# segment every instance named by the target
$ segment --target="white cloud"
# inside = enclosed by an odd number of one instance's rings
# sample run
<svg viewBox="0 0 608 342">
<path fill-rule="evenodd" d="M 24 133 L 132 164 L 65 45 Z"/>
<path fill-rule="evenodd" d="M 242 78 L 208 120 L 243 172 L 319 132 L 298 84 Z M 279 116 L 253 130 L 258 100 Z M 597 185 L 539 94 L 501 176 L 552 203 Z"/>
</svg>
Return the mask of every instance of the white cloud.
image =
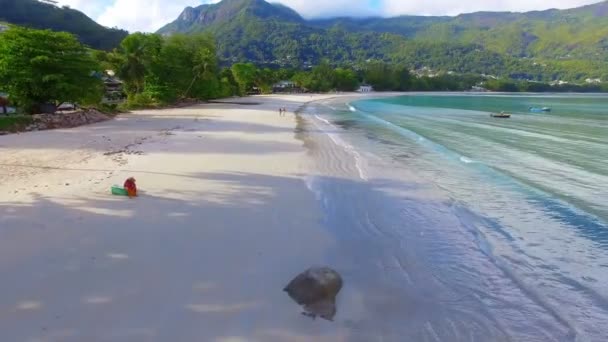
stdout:
<svg viewBox="0 0 608 342">
<path fill-rule="evenodd" d="M 370 3 L 365 1 L 341 0 L 323 0 L 319 1 L 311 0 L 279 0 L 276 2 L 279 2 L 290 7 L 295 10 L 304 17 L 309 18 L 313 18 L 337 16 L 369 16 L 380 15 L 381 13 L 377 8 L 373 8 Z"/>
<path fill-rule="evenodd" d="M 551 8 L 571 8 L 600 1 L 598 0 L 469 0 L 465 1 L 449 0 L 429 0 L 425 1 L 405 0 L 268 0 L 272 2 L 280 2 L 294 9 L 307 18 L 338 16 L 371 16 L 375 15 L 392 16 L 407 14 L 430 15 L 451 15 L 479 11 L 520 11 L 539 10 Z M 118 27 L 132 31 L 141 31 L 152 32 L 177 18 L 186 6 L 197 6 L 203 3 L 217 2 L 220 0 L 59 0 L 60 4 L 81 10 L 105 26 Z"/>
<path fill-rule="evenodd" d="M 71 8 L 77 9 L 94 18 L 96 17 L 103 11 L 107 4 L 107 2 L 103 0 L 58 0 L 58 4 L 62 6 L 68 6 Z"/>
<path fill-rule="evenodd" d="M 118 27 L 132 31 L 139 31 L 154 32 L 166 24 L 176 19 L 186 6 L 198 6 L 202 1 L 190 0 L 116 0 L 101 13 L 97 19 L 99 23 L 106 26 L 113 27 Z"/>
<path fill-rule="evenodd" d="M 598 0 L 558 0 L 554 1 L 540 0 L 480 0 L 458 1 L 450 0 L 416 1 L 392 0 L 383 0 L 382 13 L 385 16 L 392 16 L 406 14 L 431 15 L 454 15 L 479 11 L 515 11 L 520 12 L 524 11 L 541 10 L 552 8 L 558 8 L 560 9 L 571 8 L 598 2 Z"/>
</svg>

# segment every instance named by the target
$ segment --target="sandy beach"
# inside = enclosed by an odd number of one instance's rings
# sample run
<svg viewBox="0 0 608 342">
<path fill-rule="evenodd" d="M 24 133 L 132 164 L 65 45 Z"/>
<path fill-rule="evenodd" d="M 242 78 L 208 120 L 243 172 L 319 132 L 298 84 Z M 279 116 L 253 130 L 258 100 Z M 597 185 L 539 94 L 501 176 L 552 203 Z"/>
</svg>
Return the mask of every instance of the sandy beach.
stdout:
<svg viewBox="0 0 608 342">
<path fill-rule="evenodd" d="M 321 226 L 321 211 L 313 193 L 306 188 L 305 179 L 311 167 L 303 141 L 295 139 L 296 117 L 293 113 L 305 103 L 330 96 L 294 96 L 240 98 L 239 103 L 211 103 L 188 108 L 138 111 L 102 123 L 70 129 L 35 132 L 0 137 L 0 294 L 0 340 L 10 342 L 75 341 L 353 341 L 348 324 L 303 318 L 297 305 L 281 290 L 291 278 L 311 265 L 323 265 L 334 240 Z M 110 187 L 130 177 L 136 177 L 141 196 L 135 200 L 109 195 Z M 286 107 L 289 113 L 280 117 L 278 107 Z"/>
<path fill-rule="evenodd" d="M 367 101 L 353 94 L 256 96 L 174 109 L 136 111 L 102 123 L 74 128 L 0 136 L 0 342 L 224 342 L 335 341 L 339 342 L 464 341 L 603 341 L 605 313 L 599 296 L 604 290 L 597 271 L 603 250 L 591 248 L 587 240 L 592 233 L 603 239 L 604 227 L 537 193 L 530 204 L 530 192 L 475 161 L 485 158 L 461 155 L 412 132 L 419 131 L 450 138 L 448 147 L 460 142 L 477 147 L 479 130 L 453 135 L 467 119 L 478 128 L 488 113 L 395 106 L 396 99 Z M 306 317 L 282 289 L 298 274 L 312 266 L 328 266 L 338 271 L 344 280 L 334 322 Z M 135 199 L 110 195 L 110 187 L 135 176 L 141 195 Z M 570 278 L 552 279 L 556 264 L 592 284 L 572 291 Z M 549 241 L 537 230 L 552 227 L 561 240 Z M 579 256 L 581 261 L 561 260 L 562 249 Z M 568 222 L 584 222 L 598 233 L 572 225 Z M 513 129 L 499 131 L 511 138 Z M 500 135 L 490 126 L 490 138 Z"/>
</svg>

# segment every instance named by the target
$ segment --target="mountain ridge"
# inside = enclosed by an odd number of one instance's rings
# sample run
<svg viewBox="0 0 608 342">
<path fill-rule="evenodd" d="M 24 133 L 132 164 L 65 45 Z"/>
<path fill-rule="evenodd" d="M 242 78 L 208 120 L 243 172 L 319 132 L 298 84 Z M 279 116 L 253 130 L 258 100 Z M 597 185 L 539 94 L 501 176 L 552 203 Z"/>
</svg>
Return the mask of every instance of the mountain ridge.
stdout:
<svg viewBox="0 0 608 342">
<path fill-rule="evenodd" d="M 99 24 L 81 12 L 67 7 L 59 7 L 55 5 L 34 0 L 0 0 L 0 22 L 6 22 L 11 24 L 39 29 L 50 29 L 56 31 L 65 31 L 76 35 L 82 43 L 96 49 L 107 50 L 117 47 L 122 40 L 129 34 L 123 30 L 107 28 Z"/>
<path fill-rule="evenodd" d="M 185 30 L 190 32 L 199 29 L 204 29 L 210 26 L 224 23 L 240 15 L 251 16 L 265 20 L 281 20 L 301 23 L 305 21 L 299 14 L 287 6 L 276 4 L 272 4 L 263 0 L 224 0 L 216 4 L 205 4 L 195 7 L 186 7 L 177 20 L 166 25 L 157 32 L 162 33 L 168 33 L 179 32 Z"/>
<path fill-rule="evenodd" d="M 393 63 L 407 63 L 412 69 L 430 68 L 440 72 L 481 73 L 540 81 L 564 79 L 581 81 L 588 77 L 608 79 L 608 1 L 566 10 L 553 9 L 521 13 L 513 12 L 481 12 L 439 17 L 412 16 L 355 18 L 348 17 L 307 20 L 291 9 L 261 0 L 224 0 L 218 3 L 187 8 L 175 21 L 158 30 L 162 34 L 209 32 L 217 38 L 219 56 L 227 63 L 246 60 L 263 65 L 302 67 L 318 63 L 325 58 L 338 65 L 356 65 L 371 59 L 378 59 Z"/>
</svg>

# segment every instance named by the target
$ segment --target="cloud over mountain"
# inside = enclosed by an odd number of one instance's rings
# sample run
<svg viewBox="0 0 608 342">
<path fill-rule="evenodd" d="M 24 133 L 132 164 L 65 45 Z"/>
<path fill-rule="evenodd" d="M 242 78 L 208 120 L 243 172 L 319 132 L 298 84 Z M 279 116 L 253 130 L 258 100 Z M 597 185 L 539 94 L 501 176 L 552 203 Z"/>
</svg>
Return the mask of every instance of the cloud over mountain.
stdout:
<svg viewBox="0 0 608 342">
<path fill-rule="evenodd" d="M 313 18 L 339 16 L 395 16 L 405 14 L 430 15 L 450 15 L 478 11 L 520 11 L 539 10 L 551 8 L 569 8 L 597 2 L 597 0 L 473 0 L 466 1 L 442 0 L 416 1 L 390 0 L 278 0 L 276 1 L 291 7 L 307 18 Z M 186 6 L 195 6 L 205 3 L 215 3 L 219 0 L 65 0 L 59 0 L 60 4 L 81 10 L 104 25 L 112 27 L 118 27 L 134 31 L 154 31 L 177 17 Z"/>
</svg>

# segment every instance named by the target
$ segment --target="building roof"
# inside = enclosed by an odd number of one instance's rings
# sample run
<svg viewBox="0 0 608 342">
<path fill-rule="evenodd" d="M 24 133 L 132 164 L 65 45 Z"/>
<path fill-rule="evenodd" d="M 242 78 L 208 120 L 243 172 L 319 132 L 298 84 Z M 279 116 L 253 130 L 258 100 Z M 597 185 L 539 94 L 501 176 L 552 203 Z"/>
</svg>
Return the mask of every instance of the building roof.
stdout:
<svg viewBox="0 0 608 342">
<path fill-rule="evenodd" d="M 284 81 L 281 81 L 275 84 L 274 86 L 291 86 L 295 84 L 295 82 L 287 80 L 282 80 Z"/>
</svg>

